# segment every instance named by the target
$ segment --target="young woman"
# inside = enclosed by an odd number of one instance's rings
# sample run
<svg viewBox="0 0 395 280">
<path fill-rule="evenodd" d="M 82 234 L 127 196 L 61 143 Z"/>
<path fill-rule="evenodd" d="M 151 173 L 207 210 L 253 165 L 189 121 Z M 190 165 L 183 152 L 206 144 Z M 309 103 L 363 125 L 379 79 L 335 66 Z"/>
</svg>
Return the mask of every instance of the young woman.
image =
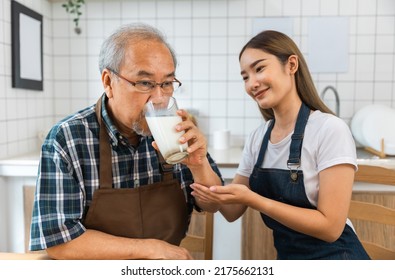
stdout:
<svg viewBox="0 0 395 280">
<path fill-rule="evenodd" d="M 192 185 L 194 196 L 204 201 L 217 202 L 220 206 L 220 211 L 228 221 L 234 221 L 244 213 L 247 206 L 260 211 L 264 223 L 273 230 L 274 242 L 277 251 L 278 259 L 370 259 L 357 237 L 347 216 L 352 192 L 354 173 L 357 168 L 355 143 L 347 125 L 327 108 L 320 99 L 315 88 L 305 60 L 295 43 L 287 35 L 274 31 L 265 31 L 252 38 L 243 48 L 239 56 L 241 75 L 244 81 L 246 92 L 256 101 L 265 120 L 248 138 L 244 148 L 242 160 L 232 184 L 224 186 L 205 186 L 197 184 Z"/>
</svg>

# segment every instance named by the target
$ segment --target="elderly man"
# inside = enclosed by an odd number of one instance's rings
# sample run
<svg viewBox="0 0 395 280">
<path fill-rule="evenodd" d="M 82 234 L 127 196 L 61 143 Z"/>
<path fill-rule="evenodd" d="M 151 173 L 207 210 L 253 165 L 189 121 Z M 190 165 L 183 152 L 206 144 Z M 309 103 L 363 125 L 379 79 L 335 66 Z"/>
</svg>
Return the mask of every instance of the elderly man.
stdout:
<svg viewBox="0 0 395 280">
<path fill-rule="evenodd" d="M 179 140 L 182 144 L 188 142 L 188 157 L 180 164 L 166 165 L 156 147 L 143 114 L 143 107 L 152 98 L 159 95 L 171 95 L 181 84 L 175 77 L 176 59 L 174 53 L 159 31 L 149 26 L 139 24 L 122 26 L 104 41 L 101 49 L 99 62 L 102 83 L 105 91 L 96 104 L 80 111 L 59 122 L 52 128 L 43 144 L 32 220 L 30 250 L 46 250 L 49 256 L 56 259 L 191 259 L 189 252 L 178 246 L 185 235 L 193 208 L 214 212 L 219 206 L 192 198 L 190 184 L 195 182 L 205 185 L 217 185 L 223 182 L 217 167 L 207 152 L 207 141 L 186 112 L 182 110 L 178 113 L 184 120 L 175 127 L 178 131 L 186 130 Z"/>
</svg>

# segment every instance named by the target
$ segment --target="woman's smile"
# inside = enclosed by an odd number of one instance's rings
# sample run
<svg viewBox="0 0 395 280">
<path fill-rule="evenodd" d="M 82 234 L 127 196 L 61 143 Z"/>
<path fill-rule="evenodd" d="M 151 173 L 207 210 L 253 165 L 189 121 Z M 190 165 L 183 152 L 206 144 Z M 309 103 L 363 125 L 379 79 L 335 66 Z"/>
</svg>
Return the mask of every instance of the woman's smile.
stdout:
<svg viewBox="0 0 395 280">
<path fill-rule="evenodd" d="M 268 88 L 257 91 L 256 93 L 252 92 L 253 97 L 256 99 L 260 99 L 264 97 L 266 93 L 270 88 L 269 86 Z"/>
</svg>

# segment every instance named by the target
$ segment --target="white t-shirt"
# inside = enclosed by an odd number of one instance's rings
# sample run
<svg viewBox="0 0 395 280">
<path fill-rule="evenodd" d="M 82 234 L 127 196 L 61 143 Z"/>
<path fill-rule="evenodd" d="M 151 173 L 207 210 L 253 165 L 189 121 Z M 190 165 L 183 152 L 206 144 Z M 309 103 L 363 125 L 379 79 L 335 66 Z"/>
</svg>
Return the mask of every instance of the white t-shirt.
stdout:
<svg viewBox="0 0 395 280">
<path fill-rule="evenodd" d="M 354 165 L 357 170 L 356 155 L 356 146 L 350 130 L 346 123 L 341 119 L 333 115 L 318 111 L 314 111 L 310 116 L 306 125 L 302 147 L 301 158 L 301 167 L 298 169 L 303 171 L 305 189 L 307 197 L 312 205 L 317 206 L 319 186 L 319 172 L 334 165 L 347 163 Z M 237 171 L 237 174 L 247 177 L 250 177 L 257 159 L 264 135 L 271 121 L 267 121 L 261 125 L 254 131 L 248 137 L 243 151 L 243 155 Z M 272 168 L 288 170 L 287 163 L 289 156 L 292 132 L 279 143 L 273 144 L 269 140 L 263 163 L 262 168 Z"/>
</svg>

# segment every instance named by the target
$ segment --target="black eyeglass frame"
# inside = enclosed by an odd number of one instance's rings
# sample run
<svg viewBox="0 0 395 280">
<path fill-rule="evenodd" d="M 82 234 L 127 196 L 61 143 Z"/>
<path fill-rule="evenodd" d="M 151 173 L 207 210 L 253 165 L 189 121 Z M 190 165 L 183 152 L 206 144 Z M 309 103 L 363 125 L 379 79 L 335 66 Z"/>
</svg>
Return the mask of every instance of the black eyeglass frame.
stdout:
<svg viewBox="0 0 395 280">
<path fill-rule="evenodd" d="M 167 83 L 169 83 L 169 81 L 167 81 L 160 83 L 155 82 L 157 81 L 149 80 L 144 80 L 133 82 L 119 74 L 118 72 L 110 68 L 108 68 L 106 69 L 113 73 L 120 78 L 124 80 L 133 86 L 137 88 L 136 85 L 139 84 L 144 83 L 148 83 L 152 86 L 151 87 L 150 89 L 145 91 L 140 89 L 137 89 L 140 91 L 144 93 L 148 93 L 152 91 L 156 86 L 158 86 L 163 90 L 164 90 L 163 86 Z M 178 83 L 178 87 L 174 89 L 174 86 L 172 92 L 176 91 L 178 89 L 182 86 L 182 82 L 177 79 L 174 77 L 173 79 L 175 80 L 171 81 L 172 84 L 177 83 Z"/>
</svg>

